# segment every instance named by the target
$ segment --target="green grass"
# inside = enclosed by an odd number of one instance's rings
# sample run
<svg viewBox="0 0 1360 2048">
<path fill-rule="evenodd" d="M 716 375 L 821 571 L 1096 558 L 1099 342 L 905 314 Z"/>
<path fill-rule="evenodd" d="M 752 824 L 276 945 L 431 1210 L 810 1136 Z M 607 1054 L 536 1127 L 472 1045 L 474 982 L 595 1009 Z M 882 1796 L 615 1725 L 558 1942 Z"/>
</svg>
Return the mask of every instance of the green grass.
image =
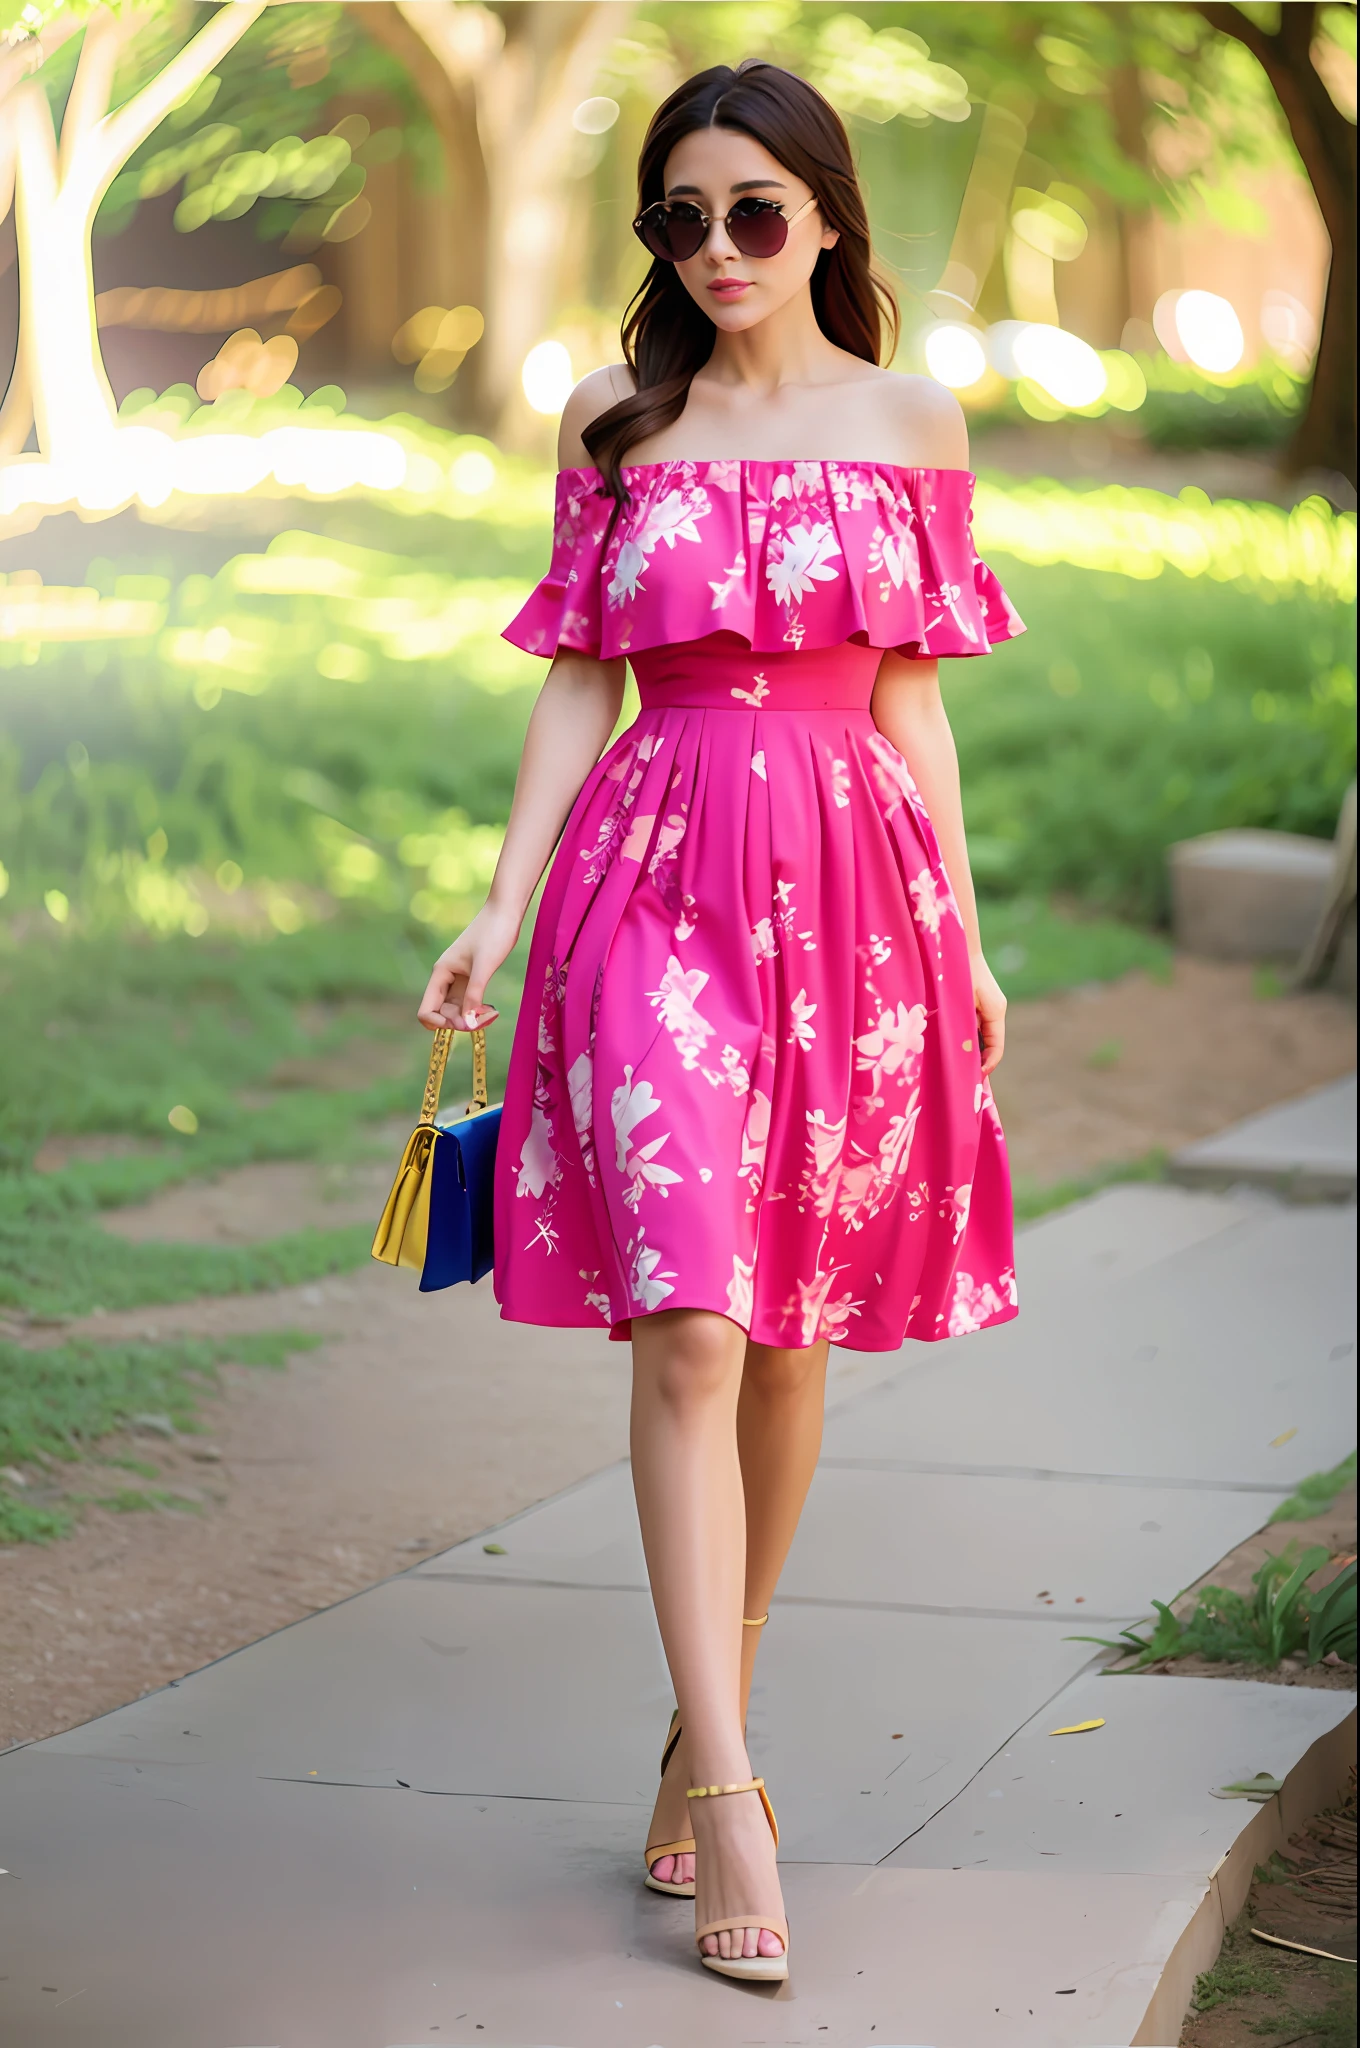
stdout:
<svg viewBox="0 0 1360 2048">
<path fill-rule="evenodd" d="M 1194 1655 L 1216 1662 L 1244 1663 L 1270 1669 L 1301 1650 L 1311 1664 L 1334 1649 L 1343 1661 L 1354 1663 L 1356 1655 L 1356 1570 L 1353 1562 L 1324 1588 L 1310 1587 L 1309 1580 L 1330 1561 L 1326 1546 L 1291 1547 L 1267 1559 L 1254 1575 L 1252 1596 L 1213 1585 L 1202 1588 L 1189 1615 L 1180 1618 L 1166 1602 L 1152 1601 L 1157 1619 L 1147 1635 L 1125 1628 L 1117 1640 L 1078 1636 L 1069 1640 L 1097 1643 L 1127 1656 L 1137 1651 L 1137 1668 Z"/>
<path fill-rule="evenodd" d="M 36 1350 L 0 1340 L 0 1465 L 39 1471 L 49 1480 L 58 1466 L 90 1458 L 100 1441 L 142 1415 L 164 1416 L 175 1429 L 188 1434 L 198 1430 L 200 1400 L 219 1386 L 221 1365 L 227 1361 L 279 1370 L 290 1354 L 313 1347 L 321 1340 L 307 1333 L 286 1330 L 218 1340 L 100 1344 L 76 1341 Z M 144 1506 L 194 1505 L 163 1491 L 125 1488 L 111 1495 L 73 1495 L 31 1502 L 0 1480 L 0 1543 L 51 1539 L 68 1531 L 84 1498 L 121 1512 Z M 157 1469 L 141 1461 L 128 1461 L 149 1478 Z"/>
<path fill-rule="evenodd" d="M 155 533 L 134 552 L 90 562 L 84 581 L 107 596 L 156 597 L 165 624 L 141 639 L 0 645 L 6 738 L 0 744 L 0 857 L 9 876 L 8 905 L 80 924 L 213 930 L 253 917 L 290 930 L 333 900 L 360 902 L 437 931 L 486 876 L 509 804 L 520 739 L 543 665 L 502 643 L 497 631 L 544 562 L 547 519 L 527 530 L 520 511 L 457 523 L 411 520 L 374 506 L 327 511 L 333 537 L 294 530 L 234 555 L 230 535 Z M 1030 631 L 988 659 L 945 664 L 945 692 L 958 739 L 977 876 L 985 894 L 1043 900 L 1055 893 L 1147 923 L 1166 910 L 1165 847 L 1173 840 L 1224 825 L 1266 825 L 1329 837 L 1354 764 L 1354 660 L 1348 607 L 1300 588 L 1224 583 L 1167 569 L 1153 581 L 996 556 Z"/>
<path fill-rule="evenodd" d="M 1252 1941 L 1248 1916 L 1245 1912 L 1228 1931 L 1215 1966 L 1197 1977 L 1191 2011 L 1201 2014 L 1248 2003 L 1242 2024 L 1258 2039 L 1309 2048 L 1354 2048 L 1356 2037 L 1356 1974 L 1354 1966 L 1301 1956 Z M 1315 1985 L 1322 1988 L 1325 2004 L 1300 2001 Z M 1262 2013 L 1256 2001 L 1270 2002 Z"/>
<path fill-rule="evenodd" d="M 1032 896 L 982 897 L 979 914 L 989 961 L 1010 1000 L 1030 1000 L 1064 988 L 1112 980 L 1139 968 L 1161 977 L 1171 971 L 1171 947 L 1161 935 L 1118 918 L 1071 906 L 1060 908 Z"/>
<path fill-rule="evenodd" d="M 1293 1494 L 1276 1508 L 1269 1519 L 1271 1523 L 1306 1520 L 1323 1513 L 1346 1487 L 1355 1483 L 1357 1466 L 1357 1453 L 1353 1451 L 1330 1471 L 1313 1474 L 1303 1480 Z"/>
<path fill-rule="evenodd" d="M 1084 1175 L 1065 1178 L 1057 1182 L 1043 1183 L 1016 1177 L 1013 1186 L 1013 1208 L 1016 1223 L 1028 1222 L 1088 1198 L 1111 1186 L 1132 1183 L 1159 1182 L 1165 1177 L 1166 1153 L 1158 1148 L 1130 1161 L 1115 1162 Z"/>
<path fill-rule="evenodd" d="M 308 1229 L 252 1245 L 223 1247 L 173 1242 L 127 1243 L 80 1216 L 54 1221 L 41 1217 L 15 1220 L 0 1227 L 0 1304 L 43 1317 L 64 1317 L 152 1304 L 165 1304 L 198 1297 L 251 1293 L 296 1285 L 355 1268 L 368 1258 L 373 1232 L 372 1225 L 351 1225 L 329 1230 Z"/>
</svg>

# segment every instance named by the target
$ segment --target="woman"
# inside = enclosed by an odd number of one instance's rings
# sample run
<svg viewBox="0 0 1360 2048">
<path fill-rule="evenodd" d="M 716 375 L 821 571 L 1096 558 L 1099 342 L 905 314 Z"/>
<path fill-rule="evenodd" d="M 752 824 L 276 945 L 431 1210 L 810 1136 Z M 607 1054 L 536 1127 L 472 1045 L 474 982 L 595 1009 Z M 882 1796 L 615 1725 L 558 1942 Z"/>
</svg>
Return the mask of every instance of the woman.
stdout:
<svg viewBox="0 0 1360 2048">
<path fill-rule="evenodd" d="M 584 378 L 563 412 L 553 566 L 506 636 L 553 661 L 530 723 L 507 834 L 487 904 L 435 966 L 419 1014 L 429 1028 L 486 1024 L 485 986 L 515 944 L 531 894 L 561 837 L 538 917 L 510 1068 L 497 1173 L 497 1295 L 507 1318 L 562 1327 L 599 1322 L 633 1345 L 632 1471 L 656 1612 L 679 1703 L 645 1855 L 652 1888 L 695 1899 L 701 1962 L 730 1977 L 787 1976 L 773 1816 L 745 1751 L 744 1724 L 757 1643 L 819 1453 L 828 1342 L 878 1350 L 975 1329 L 1015 1314 L 1008 1169 L 987 1078 L 1001 1057 L 1005 1002 L 981 952 L 952 739 L 938 689 L 936 657 L 980 653 L 1023 628 L 970 542 L 966 433 L 957 401 L 934 382 L 878 368 L 885 321 L 895 342 L 896 306 L 872 277 L 866 215 L 842 123 L 811 86 L 773 66 L 712 68 L 679 88 L 655 115 L 641 155 L 639 232 L 654 261 L 623 329 L 625 363 Z M 640 687 L 642 715 L 611 747 L 629 659 Z"/>
</svg>

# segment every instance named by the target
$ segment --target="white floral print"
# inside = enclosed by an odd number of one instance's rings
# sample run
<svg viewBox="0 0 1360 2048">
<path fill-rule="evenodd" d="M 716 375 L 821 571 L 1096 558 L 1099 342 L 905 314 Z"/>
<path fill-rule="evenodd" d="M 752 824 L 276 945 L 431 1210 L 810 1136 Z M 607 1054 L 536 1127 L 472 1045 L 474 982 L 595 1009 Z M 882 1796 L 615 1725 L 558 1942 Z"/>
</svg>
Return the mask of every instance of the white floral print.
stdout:
<svg viewBox="0 0 1360 2048">
<path fill-rule="evenodd" d="M 884 735 L 875 731 L 867 735 L 867 743 L 874 757 L 873 776 L 881 798 L 889 815 L 905 801 L 919 820 L 926 817 L 919 790 L 912 777 L 905 761 Z"/>
<path fill-rule="evenodd" d="M 663 540 L 671 551 L 679 539 L 697 544 L 702 539 L 695 521 L 706 516 L 710 509 L 707 491 L 691 486 L 673 489 L 649 507 L 641 522 L 621 543 L 607 590 L 608 599 L 615 607 L 635 599 L 643 587 L 640 579 L 654 550 Z"/>
<path fill-rule="evenodd" d="M 528 1132 L 521 1149 L 516 1194 L 540 1199 L 546 1188 L 557 1184 L 561 1175 L 561 1165 L 556 1153 L 547 1116 L 538 1104 L 533 1105 Z"/>
<path fill-rule="evenodd" d="M 660 1250 L 647 1246 L 643 1232 L 639 1230 L 632 1268 L 632 1289 L 634 1300 L 647 1312 L 653 1311 L 676 1290 L 671 1283 L 679 1276 L 673 1271 L 659 1272 L 663 1256 Z"/>
<path fill-rule="evenodd" d="M 727 1286 L 728 1309 L 732 1319 L 744 1328 L 749 1330 L 754 1310 L 754 1260 L 749 1263 L 742 1260 L 739 1255 L 733 1253 L 733 1272 Z"/>
<path fill-rule="evenodd" d="M 954 1298 L 948 1314 L 947 1333 L 952 1337 L 975 1333 L 1016 1305 L 1016 1294 L 1013 1271 L 1007 1269 L 996 1286 L 989 1282 L 978 1283 L 966 1272 L 956 1272 Z"/>
<path fill-rule="evenodd" d="M 778 562 L 771 558 L 767 563 L 767 583 L 777 602 L 786 607 L 813 590 L 816 583 L 834 581 L 838 572 L 829 565 L 833 558 L 842 555 L 829 522 L 821 521 L 810 527 L 801 523 L 786 530 L 782 536 L 782 553 Z"/>
<path fill-rule="evenodd" d="M 859 1069 L 872 1071 L 871 1090 L 875 1096 L 880 1094 L 885 1078 L 906 1077 L 911 1064 L 923 1051 L 927 1019 L 925 1006 L 922 1002 L 911 1006 L 900 1000 L 894 1009 L 884 1009 L 875 1027 L 855 1039 Z"/>
<path fill-rule="evenodd" d="M 937 889 L 934 874 L 928 869 L 922 869 L 915 879 L 908 884 L 908 890 L 913 906 L 913 914 L 917 922 L 933 934 L 938 934 L 945 906 Z"/>
<path fill-rule="evenodd" d="M 663 1023 L 675 1041 L 684 1069 L 694 1069 L 715 1028 L 697 1009 L 695 1001 L 709 981 L 709 973 L 699 968 L 686 969 L 672 953 L 658 990 L 651 992 L 648 999 L 659 1012 Z"/>
<path fill-rule="evenodd" d="M 797 1045 L 805 1051 L 813 1044 L 817 1035 L 816 1030 L 811 1021 L 819 1006 L 808 1001 L 806 989 L 800 989 L 790 1003 L 790 1027 L 788 1035 L 788 1043 Z"/>
<path fill-rule="evenodd" d="M 591 1186 L 596 1182 L 596 1160 L 593 1132 L 593 1060 L 587 1049 L 579 1054 L 567 1074 L 568 1091 L 573 1121 L 584 1166 Z"/>
<path fill-rule="evenodd" d="M 623 1067 L 624 1080 L 613 1092 L 611 1100 L 611 1115 L 615 1134 L 616 1164 L 620 1173 L 626 1172 L 626 1158 L 632 1142 L 632 1133 L 640 1123 L 658 1111 L 661 1106 L 649 1080 L 634 1082 L 631 1064 Z"/>
</svg>

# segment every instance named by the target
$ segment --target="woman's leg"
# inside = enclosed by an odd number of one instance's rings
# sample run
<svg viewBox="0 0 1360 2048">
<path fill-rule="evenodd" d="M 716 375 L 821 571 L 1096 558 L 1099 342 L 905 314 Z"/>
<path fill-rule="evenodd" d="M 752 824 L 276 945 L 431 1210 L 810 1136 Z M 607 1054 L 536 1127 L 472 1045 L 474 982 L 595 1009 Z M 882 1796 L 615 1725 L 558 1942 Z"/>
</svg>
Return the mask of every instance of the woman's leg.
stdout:
<svg viewBox="0 0 1360 2048">
<path fill-rule="evenodd" d="M 805 1349 L 787 1349 L 752 1343 L 747 1346 L 737 1414 L 737 1436 L 746 1511 L 746 1571 L 743 1613 L 752 1619 L 766 1614 L 794 1536 L 819 1455 L 824 1417 L 827 1343 L 823 1341 Z M 763 1632 L 759 1628 L 743 1628 L 741 1706 L 744 1726 L 755 1662 Z"/>
<path fill-rule="evenodd" d="M 793 1351 L 747 1342 L 737 1409 L 736 1430 L 745 1504 L 746 1566 L 743 1615 L 753 1619 L 766 1613 L 794 1534 L 819 1453 L 825 1401 L 826 1341 Z M 655 1841 L 677 1840 L 692 1834 L 684 1794 L 686 1785 L 703 1780 L 690 1774 L 686 1737 L 682 1737 L 660 1791 L 648 1839 Z M 740 1707 L 744 1727 L 762 1630 L 743 1626 L 741 1646 Z M 654 1872 L 662 1882 L 688 1882 L 695 1876 L 692 1856 L 659 1859 Z"/>
<path fill-rule="evenodd" d="M 740 1700 L 746 1543 L 742 1472 L 737 1446 L 737 1415 L 746 1346 L 743 1332 L 726 1318 L 707 1311 L 675 1310 L 636 1319 L 633 1325 L 634 1378 L 631 1429 L 632 1470 L 653 1598 L 685 1731 L 684 1749 L 694 1784 L 740 1783 L 752 1776 L 743 1737 Z M 753 1912 L 752 1924 L 708 1939 L 707 1952 L 728 1957 L 780 1954 L 783 1944 L 757 1923 L 762 1912 L 783 1914 L 772 1839 L 756 1794 L 687 1802 L 698 1849 L 697 1922 Z"/>
</svg>

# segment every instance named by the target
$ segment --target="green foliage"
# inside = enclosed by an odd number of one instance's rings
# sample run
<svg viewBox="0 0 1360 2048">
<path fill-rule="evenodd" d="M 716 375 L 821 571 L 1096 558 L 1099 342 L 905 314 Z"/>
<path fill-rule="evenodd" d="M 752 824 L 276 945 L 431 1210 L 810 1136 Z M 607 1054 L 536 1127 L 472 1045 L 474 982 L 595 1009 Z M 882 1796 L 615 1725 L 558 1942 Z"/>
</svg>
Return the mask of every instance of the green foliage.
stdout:
<svg viewBox="0 0 1360 2048">
<path fill-rule="evenodd" d="M 1296 595 L 1271 598 L 1167 570 L 1153 582 L 992 558 L 1030 631 L 986 661 L 945 665 L 945 696 L 958 739 L 972 852 L 979 886 L 990 894 L 1062 892 L 1154 922 L 1167 910 L 1166 845 L 1226 826 L 1258 825 L 1330 838 L 1354 765 L 1354 660 L 1348 613 L 1337 605 Z"/>
<path fill-rule="evenodd" d="M 1357 1565 L 1352 1560 L 1316 1598 L 1311 1609 L 1308 1642 L 1309 1662 L 1316 1662 L 1333 1653 L 1344 1662 L 1355 1664 L 1357 1656 Z"/>
<path fill-rule="evenodd" d="M 1353 1451 L 1330 1471 L 1311 1475 L 1301 1482 L 1293 1494 L 1276 1508 L 1269 1519 L 1271 1523 L 1306 1520 L 1323 1513 L 1346 1487 L 1356 1482 L 1357 1454 Z"/>
<path fill-rule="evenodd" d="M 105 1344 L 74 1342 L 43 1349 L 25 1348 L 0 1339 L 0 1466 L 52 1466 L 84 1459 L 99 1441 L 144 1413 L 165 1416 L 176 1429 L 189 1433 L 197 1429 L 200 1399 L 219 1385 L 221 1364 L 228 1362 L 279 1369 L 291 1354 L 316 1346 L 319 1338 L 288 1330 L 217 1340 Z M 71 1527 L 80 1498 L 29 1503 L 0 1481 L 0 1543 L 51 1539 Z M 148 1505 L 192 1505 L 180 1498 L 125 1489 L 100 1501 L 119 1510 Z"/>
<path fill-rule="evenodd" d="M 373 1227 L 366 1225 L 304 1230 L 253 1245 L 224 1247 L 159 1241 L 129 1244 L 104 1231 L 87 1218 L 35 1214 L 0 1220 L 0 1304 L 45 1316 L 87 1314 L 96 1311 L 184 1300 L 199 1296 L 256 1292 L 315 1280 L 362 1264 L 369 1255 Z M 21 1180 L 5 1192 L 22 1198 L 29 1191 Z M 48 1190 L 41 1188 L 33 1191 L 38 1201 Z"/>
<path fill-rule="evenodd" d="M 1113 1163 L 1095 1172 L 1050 1183 L 1033 1182 L 1017 1177 L 1013 1185 L 1013 1209 L 1016 1222 L 1028 1222 L 1086 1199 L 1110 1186 L 1161 1181 L 1165 1177 L 1166 1155 L 1162 1150 L 1153 1150 L 1136 1159 Z"/>
<path fill-rule="evenodd" d="M 356 506 L 338 524 L 386 547 L 292 531 L 260 553 L 231 554 L 202 535 L 163 533 L 151 558 L 91 563 L 87 581 L 110 600 L 146 603 L 154 576 L 164 623 L 145 637 L 70 644 L 55 637 L 0 645 L 7 736 L 0 742 L 0 855 L 9 879 L 8 911 L 41 906 L 86 928 L 141 923 L 155 930 L 291 929 L 342 899 L 447 932 L 489 877 L 539 666 L 497 637 L 542 554 L 543 532 L 530 491 L 454 528 Z M 1055 891 L 1149 921 L 1165 912 L 1167 842 L 1226 825 L 1264 825 L 1329 837 L 1354 760 L 1354 667 L 1347 618 L 1328 584 L 1312 594 L 1263 565 L 1253 589 L 1164 568 L 1153 580 L 1093 571 L 993 557 L 1030 630 L 988 660 L 946 664 L 946 691 L 959 742 L 978 885 L 990 896 L 1044 897 Z M 1083 527 L 1083 494 L 1048 494 L 1045 551 Z"/>
<path fill-rule="evenodd" d="M 1254 1576 L 1251 1598 L 1222 1587 L 1203 1587 L 1189 1616 L 1181 1620 L 1165 1602 L 1152 1601 L 1158 1619 L 1150 1632 L 1142 1637 L 1133 1629 L 1122 1630 L 1118 1641 L 1083 1636 L 1070 1639 L 1097 1643 L 1127 1655 L 1136 1650 L 1139 1669 L 1159 1661 L 1197 1654 L 1211 1661 L 1242 1662 L 1272 1668 L 1301 1649 L 1314 1662 L 1334 1647 L 1342 1658 L 1355 1656 L 1355 1566 L 1327 1587 L 1309 1590 L 1307 1581 L 1330 1561 L 1327 1547 L 1314 1544 L 1298 1554 L 1296 1545 L 1266 1560 Z"/>
<path fill-rule="evenodd" d="M 101 1228 L 97 1211 L 146 1199 L 160 1189 L 257 1160 L 302 1159 L 335 1162 L 371 1154 L 376 1121 L 416 1114 L 429 1043 L 414 1021 L 415 1000 L 428 972 L 429 943 L 419 951 L 401 921 L 351 912 L 324 925 L 256 941 L 118 934 L 43 936 L 0 950 L 0 1303 L 43 1314 L 63 1314 L 295 1284 L 361 1264 L 369 1253 L 368 1228 L 309 1229 L 246 1247 L 124 1241 Z M 94 1139 L 93 1153 L 36 1172 L 32 1162 L 45 1141 Z M 492 1085 L 503 1085 L 509 1027 L 490 1034 Z M 522 951 L 503 970 L 504 1001 L 513 1018 Z M 167 1121 L 178 1106 L 192 1110 L 198 1129 L 186 1136 Z"/>
<path fill-rule="evenodd" d="M 235 219 L 256 208 L 256 230 L 262 240 L 285 240 L 290 252 L 309 249 L 324 239 L 337 214 L 363 192 L 368 169 L 407 150 L 423 168 L 439 154 L 422 98 L 404 67 L 363 34 L 361 9 L 310 0 L 306 4 L 271 7 L 135 152 L 115 178 L 101 204 L 95 231 L 104 236 L 120 234 L 132 223 L 142 201 L 180 188 L 174 226 L 187 234 L 215 219 Z M 199 22 L 182 20 L 176 9 L 151 10 L 151 19 L 129 52 L 122 98 L 163 67 Z M 370 134 L 367 120 L 352 115 L 332 126 L 331 101 L 359 96 L 385 98 L 400 110 L 401 123 Z M 57 88 L 63 51 L 52 67 Z"/>
<path fill-rule="evenodd" d="M 1238 2022 L 1226 2039 L 1246 2039 L 1241 2029 L 1260 2039 L 1280 2041 L 1282 2048 L 1355 2048 L 1355 1965 L 1330 1963 L 1253 1942 L 1250 1931 L 1250 1906 L 1226 1934 L 1222 1950 L 1212 1969 L 1197 1976 L 1192 2008 L 1198 2014 L 1252 2000 L 1243 2014 L 1224 2013 L 1225 2022 Z M 1330 1994 L 1324 2006 L 1299 2002 L 1317 1982 Z M 1256 2000 L 1268 2001 L 1263 2013 Z"/>
<path fill-rule="evenodd" d="M 984 897 L 979 906 L 988 960 L 1010 1000 L 1030 1000 L 1060 989 L 1109 981 L 1138 968 L 1160 976 L 1170 969 L 1171 948 L 1156 934 L 1112 917 L 1081 911 L 1063 911 L 1029 895 L 1012 897 Z"/>
</svg>

